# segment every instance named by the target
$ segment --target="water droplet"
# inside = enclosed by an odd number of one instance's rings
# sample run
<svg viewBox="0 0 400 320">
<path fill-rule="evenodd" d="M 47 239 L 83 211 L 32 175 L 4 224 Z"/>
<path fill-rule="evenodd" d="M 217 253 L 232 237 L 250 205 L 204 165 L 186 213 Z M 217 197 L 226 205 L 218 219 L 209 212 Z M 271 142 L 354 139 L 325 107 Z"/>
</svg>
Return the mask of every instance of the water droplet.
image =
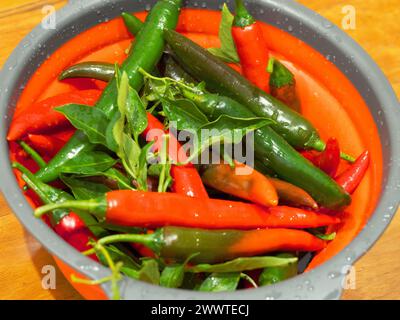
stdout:
<svg viewBox="0 0 400 320">
<path fill-rule="evenodd" d="M 331 22 L 329 21 L 324 21 L 323 24 L 324 27 L 327 28 L 331 28 L 333 26 Z"/>
<path fill-rule="evenodd" d="M 287 28 L 287 29 L 289 32 L 293 32 L 294 29 L 292 25 L 289 25 Z"/>
<path fill-rule="evenodd" d="M 328 279 L 334 279 L 338 277 L 339 275 L 339 273 L 335 272 L 330 272 L 328 275 Z"/>
</svg>

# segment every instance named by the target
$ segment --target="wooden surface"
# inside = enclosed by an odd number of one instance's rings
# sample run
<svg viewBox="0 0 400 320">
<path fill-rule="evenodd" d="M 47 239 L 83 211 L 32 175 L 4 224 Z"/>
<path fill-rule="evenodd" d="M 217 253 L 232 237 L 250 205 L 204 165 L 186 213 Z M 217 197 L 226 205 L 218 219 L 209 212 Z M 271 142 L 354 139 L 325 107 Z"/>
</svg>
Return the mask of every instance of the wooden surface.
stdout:
<svg viewBox="0 0 400 320">
<path fill-rule="evenodd" d="M 51 257 L 32 236 L 25 232 L 0 194 L 0 299 L 81 299 L 57 270 L 57 285 L 55 290 L 46 290 L 42 288 L 42 268 L 46 265 L 55 265 Z M 343 16 L 342 9 L 344 5 L 352 5 L 356 10 L 356 29 L 345 31 L 352 37 L 370 54 L 383 70 L 391 82 L 398 96 L 400 96 L 400 22 L 400 10 L 398 0 L 301 0 L 300 2 L 324 16 L 340 27 Z M 344 290 L 343 299 L 400 299 L 400 244 L 399 240 L 400 228 L 400 214 L 398 214 L 384 235 L 377 243 L 356 265 L 356 290 Z M 57 9 L 65 4 L 66 0 L 0 0 L 0 68 L 6 60 L 8 56 L 19 42 L 43 17 L 41 10 L 44 5 L 53 4 Z"/>
</svg>

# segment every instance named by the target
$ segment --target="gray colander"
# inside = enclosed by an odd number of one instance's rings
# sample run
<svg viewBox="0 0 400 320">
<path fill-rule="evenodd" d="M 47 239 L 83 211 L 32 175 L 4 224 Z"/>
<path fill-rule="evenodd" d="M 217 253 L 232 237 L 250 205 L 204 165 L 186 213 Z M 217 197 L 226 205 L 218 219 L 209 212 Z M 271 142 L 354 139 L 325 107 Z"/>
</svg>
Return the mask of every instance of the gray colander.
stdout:
<svg viewBox="0 0 400 320">
<path fill-rule="evenodd" d="M 384 167 L 383 185 L 380 200 L 368 224 L 356 238 L 338 255 L 314 270 L 278 284 L 262 288 L 230 293 L 206 293 L 164 288 L 126 278 L 121 283 L 122 298 L 127 299 L 311 299 L 338 299 L 342 291 L 342 285 L 348 266 L 352 264 L 366 252 L 382 234 L 390 222 L 399 204 L 400 170 L 400 136 L 397 131 L 400 120 L 400 110 L 398 101 L 388 81 L 373 60 L 351 39 L 343 32 L 321 16 L 292 1 L 284 0 L 254 0 L 248 2 L 249 8 L 256 18 L 284 30 L 290 30 L 296 36 L 326 56 L 336 56 L 335 63 L 338 68 L 347 75 L 365 100 L 376 122 L 383 145 Z M 98 279 L 109 275 L 109 270 L 85 257 L 62 240 L 40 220 L 33 217 L 31 208 L 23 196 L 16 182 L 10 166 L 6 136 L 16 103 L 23 88 L 35 70 L 44 60 L 48 54 L 79 33 L 99 23 L 99 19 L 111 19 L 119 15 L 123 11 L 144 11 L 157 1 L 109 0 L 70 0 L 68 4 L 56 14 L 57 30 L 46 30 L 39 26 L 23 39 L 6 62 L 0 75 L 0 147 L 1 189 L 7 201 L 23 225 L 53 254 L 78 271 L 93 279 Z M 185 6 L 219 9 L 224 0 L 202 0 L 200 1 L 186 1 Z M 110 296 L 110 284 L 103 284 L 103 290 Z"/>
</svg>

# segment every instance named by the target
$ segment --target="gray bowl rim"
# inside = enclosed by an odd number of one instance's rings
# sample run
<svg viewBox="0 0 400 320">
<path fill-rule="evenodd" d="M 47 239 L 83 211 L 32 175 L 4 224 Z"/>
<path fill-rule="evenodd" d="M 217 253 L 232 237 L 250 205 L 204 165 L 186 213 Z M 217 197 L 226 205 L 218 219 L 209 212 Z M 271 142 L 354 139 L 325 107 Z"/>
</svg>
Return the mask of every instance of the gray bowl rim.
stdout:
<svg viewBox="0 0 400 320">
<path fill-rule="evenodd" d="M 255 13 L 255 17 L 279 28 L 290 32 L 324 55 L 336 57 L 333 62 L 353 83 L 368 105 L 377 125 L 383 146 L 384 162 L 384 177 L 382 195 L 373 215 L 366 226 L 346 248 L 327 262 L 311 271 L 275 285 L 250 290 L 227 293 L 207 293 L 164 288 L 126 278 L 119 282 L 123 299 L 191 299 L 195 300 L 214 299 L 246 300 L 255 299 L 338 299 L 341 295 L 346 274 L 352 271 L 351 266 L 358 259 L 375 243 L 388 226 L 399 205 L 400 166 L 398 160 L 400 156 L 400 135 L 396 135 L 396 126 L 400 121 L 399 102 L 390 84 L 377 65 L 362 48 L 341 30 L 324 18 L 304 6 L 289 0 L 256 0 L 248 3 L 250 10 Z M 35 52 L 44 51 L 50 54 L 54 48 L 45 48 L 40 45 L 50 40 L 62 43 L 97 23 L 94 12 L 103 12 L 109 20 L 123 10 L 142 11 L 155 0 L 131 3 L 126 0 L 117 0 L 112 3 L 101 0 L 70 0 L 68 4 L 56 13 L 58 27 L 62 30 L 73 25 L 83 17 L 87 18 L 81 26 L 69 29 L 68 39 L 58 39 L 53 30 L 45 30 L 39 25 L 21 41 L 6 62 L 0 75 L 0 117 L 1 121 L 0 142 L 0 162 L 3 174 L 0 186 L 7 202 L 26 229 L 51 253 L 85 276 L 96 280 L 108 275 L 110 270 L 85 257 L 62 240 L 41 221 L 32 217 L 32 209 L 23 196 L 13 175 L 8 156 L 8 146 L 5 139 L 10 119 L 14 109 L 16 100 L 29 77 L 29 71 L 24 78 L 20 74 L 28 69 L 32 73 L 37 67 L 29 68 L 29 60 Z M 208 9 L 218 9 L 223 1 L 202 0 Z M 198 1 L 185 1 L 185 7 L 197 7 Z M 105 292 L 111 298 L 110 283 L 102 285 Z M 44 60 L 45 56 L 33 58 L 38 65 Z"/>
</svg>

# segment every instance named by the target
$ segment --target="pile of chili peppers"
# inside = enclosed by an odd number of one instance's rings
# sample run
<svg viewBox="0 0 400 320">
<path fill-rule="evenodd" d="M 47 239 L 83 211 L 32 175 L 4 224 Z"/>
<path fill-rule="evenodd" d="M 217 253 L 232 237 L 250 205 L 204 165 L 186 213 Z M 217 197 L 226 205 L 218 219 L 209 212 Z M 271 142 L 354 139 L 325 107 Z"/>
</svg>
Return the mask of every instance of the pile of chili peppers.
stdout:
<svg viewBox="0 0 400 320">
<path fill-rule="evenodd" d="M 20 182 L 35 205 L 45 205 L 36 209 L 35 216 L 44 218 L 51 228 L 73 247 L 114 270 L 114 285 L 122 275 L 164 286 L 205 291 L 223 291 L 246 287 L 272 284 L 303 272 L 296 266 L 307 252 L 319 252 L 335 236 L 331 231 L 340 226 L 340 219 L 335 214 L 350 204 L 351 197 L 368 169 L 369 155 L 366 150 L 357 160 L 341 152 L 338 141 L 332 137 L 326 144 L 319 138 L 317 130 L 300 113 L 301 105 L 296 93 L 295 76 L 269 52 L 259 24 L 246 9 L 242 1 L 236 1 L 235 17 L 229 17 L 229 10 L 223 13 L 221 27 L 228 25 L 228 39 L 221 38 L 221 43 L 229 43 L 240 61 L 242 76 L 221 59 L 174 30 L 178 20 L 182 0 L 158 0 L 144 22 L 125 12 L 123 18 L 127 28 L 136 37 L 125 61 L 120 67 L 103 62 L 86 62 L 71 66 L 60 75 L 60 81 L 72 78 L 91 78 L 108 82 L 104 90 L 78 90 L 58 95 L 35 103 L 14 118 L 8 136 L 13 155 L 13 166 Z M 172 121 L 177 122 L 178 131 L 218 126 L 234 130 L 237 126 L 254 131 L 255 170 L 234 159 L 214 164 L 192 165 L 193 155 L 183 152 L 175 135 L 169 131 Z M 340 163 L 345 160 L 352 162 L 344 172 L 338 172 Z M 248 174 L 238 175 L 237 169 L 247 170 Z M 210 144 L 201 147 L 201 151 L 210 148 Z M 165 44 L 170 47 L 165 54 Z"/>
</svg>

